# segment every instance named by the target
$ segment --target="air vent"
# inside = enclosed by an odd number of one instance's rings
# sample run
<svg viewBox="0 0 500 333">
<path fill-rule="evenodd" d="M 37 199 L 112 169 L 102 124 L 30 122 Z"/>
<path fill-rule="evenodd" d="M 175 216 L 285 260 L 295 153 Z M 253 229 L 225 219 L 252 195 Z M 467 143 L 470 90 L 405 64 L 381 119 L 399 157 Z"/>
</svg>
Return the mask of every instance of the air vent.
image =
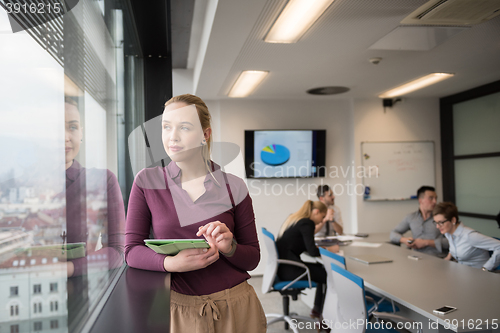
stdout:
<svg viewBox="0 0 500 333">
<path fill-rule="evenodd" d="M 413 12 L 407 17 L 401 21 L 401 24 L 414 25 L 430 25 L 453 26 L 469 26 L 485 22 L 495 17 L 500 14 L 500 0 L 431 0 L 426 3 Z"/>
</svg>

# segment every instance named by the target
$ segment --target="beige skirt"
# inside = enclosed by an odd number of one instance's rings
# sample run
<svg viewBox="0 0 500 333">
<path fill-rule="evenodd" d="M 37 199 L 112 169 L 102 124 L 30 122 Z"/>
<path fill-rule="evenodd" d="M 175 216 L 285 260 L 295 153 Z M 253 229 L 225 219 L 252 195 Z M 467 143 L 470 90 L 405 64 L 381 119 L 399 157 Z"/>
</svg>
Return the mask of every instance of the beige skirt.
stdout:
<svg viewBox="0 0 500 333">
<path fill-rule="evenodd" d="M 171 291 L 170 308 L 170 333 L 257 333 L 266 332 L 266 317 L 260 302 L 253 288 L 246 281 L 234 287 L 212 294 L 201 296 L 190 296 Z"/>
</svg>

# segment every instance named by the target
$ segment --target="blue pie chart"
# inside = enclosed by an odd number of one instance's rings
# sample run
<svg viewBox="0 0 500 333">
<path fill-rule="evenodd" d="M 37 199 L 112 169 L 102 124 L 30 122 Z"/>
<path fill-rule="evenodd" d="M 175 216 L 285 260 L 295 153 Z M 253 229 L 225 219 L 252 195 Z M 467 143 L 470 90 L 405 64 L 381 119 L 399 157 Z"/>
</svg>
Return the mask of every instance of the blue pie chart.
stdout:
<svg viewBox="0 0 500 333">
<path fill-rule="evenodd" d="M 283 164 L 287 162 L 290 158 L 290 153 L 289 149 L 281 145 L 273 144 L 265 147 L 261 150 L 261 158 L 264 163 L 268 165 L 274 166 L 278 166 Z"/>
</svg>

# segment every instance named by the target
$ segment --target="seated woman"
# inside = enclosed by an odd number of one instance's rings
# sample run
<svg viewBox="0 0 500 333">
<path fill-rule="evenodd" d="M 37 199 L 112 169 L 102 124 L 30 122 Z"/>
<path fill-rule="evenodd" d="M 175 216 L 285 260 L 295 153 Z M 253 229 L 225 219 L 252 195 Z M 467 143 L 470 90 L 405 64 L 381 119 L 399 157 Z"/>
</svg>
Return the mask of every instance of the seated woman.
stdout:
<svg viewBox="0 0 500 333">
<path fill-rule="evenodd" d="M 463 225 L 459 220 L 457 207 L 452 202 L 443 202 L 435 206 L 433 213 L 434 219 L 434 223 L 441 233 L 445 235 L 449 242 L 449 254 L 445 259 L 450 261 L 452 257 L 462 264 L 468 265 L 473 267 L 480 268 L 485 271 L 493 271 L 500 263 L 500 240 L 489 237 Z M 488 251 L 493 251 L 491 258 Z"/>
<path fill-rule="evenodd" d="M 315 226 L 322 222 L 327 212 L 327 206 L 319 201 L 314 201 L 308 200 L 304 204 L 298 211 L 290 215 L 285 221 L 280 229 L 276 243 L 278 254 L 280 259 L 287 259 L 303 263 L 309 268 L 311 280 L 317 283 L 314 307 L 311 313 L 312 317 L 319 318 L 322 311 L 324 299 L 324 287 L 326 283 L 327 274 L 322 264 L 316 263 L 304 263 L 300 258 L 301 253 L 306 252 L 310 255 L 316 257 L 320 256 L 319 250 L 316 246 L 314 240 Z M 278 268 L 278 277 L 283 281 L 293 280 L 303 273 L 304 269 L 296 266 L 288 265 L 280 265 Z M 327 248 L 331 252 L 339 252 L 339 245 L 334 245 Z M 307 280 L 307 275 L 302 279 Z"/>
</svg>

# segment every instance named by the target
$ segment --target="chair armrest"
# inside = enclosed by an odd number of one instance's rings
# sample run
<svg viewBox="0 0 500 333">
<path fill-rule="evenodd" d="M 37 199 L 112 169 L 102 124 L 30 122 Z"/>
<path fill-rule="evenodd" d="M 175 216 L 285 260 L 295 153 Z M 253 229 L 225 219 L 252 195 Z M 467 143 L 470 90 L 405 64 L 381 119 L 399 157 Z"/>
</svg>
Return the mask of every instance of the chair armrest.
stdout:
<svg viewBox="0 0 500 333">
<path fill-rule="evenodd" d="M 372 312 L 372 314 L 377 320 L 379 319 L 383 319 L 390 320 L 394 322 L 412 323 L 417 323 L 417 324 L 416 328 L 418 333 L 422 333 L 422 327 L 418 326 L 418 322 L 409 318 L 403 317 L 402 316 L 390 313 Z"/>
<path fill-rule="evenodd" d="M 309 288 L 312 288 L 312 286 L 309 269 L 308 268 L 305 264 L 298 262 L 290 260 L 283 259 L 279 259 L 277 260 L 278 264 L 280 264 L 291 265 L 300 267 L 305 269 L 305 272 L 289 283 L 280 290 L 285 290 L 294 283 L 298 281 L 303 278 L 306 274 L 307 275 L 309 286 Z"/>
<path fill-rule="evenodd" d="M 285 264 L 292 265 L 304 268 L 304 269 L 308 270 L 308 268 L 305 264 L 295 261 L 283 259 L 279 259 L 277 260 L 278 264 Z"/>
</svg>

